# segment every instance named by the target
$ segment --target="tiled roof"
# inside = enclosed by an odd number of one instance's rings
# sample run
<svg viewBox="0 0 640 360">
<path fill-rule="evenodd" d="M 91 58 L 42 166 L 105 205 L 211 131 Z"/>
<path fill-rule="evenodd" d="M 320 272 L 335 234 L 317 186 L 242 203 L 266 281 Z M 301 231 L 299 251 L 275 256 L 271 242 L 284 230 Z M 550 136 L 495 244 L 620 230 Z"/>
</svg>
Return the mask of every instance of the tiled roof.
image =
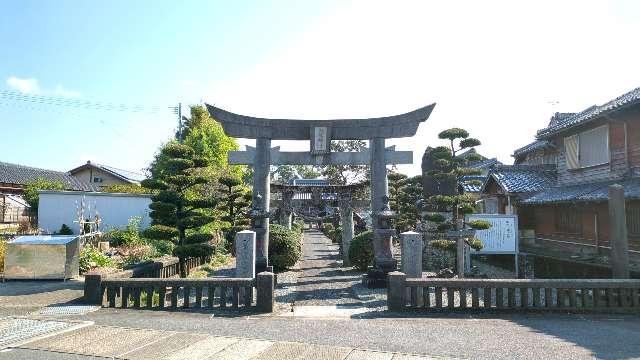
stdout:
<svg viewBox="0 0 640 360">
<path fill-rule="evenodd" d="M 537 140 L 525 146 L 515 150 L 512 156 L 515 157 L 521 156 L 537 150 L 542 149 L 553 146 L 549 141 L 545 140 Z"/>
<path fill-rule="evenodd" d="M 53 181 L 58 181 L 64 184 L 66 190 L 78 190 L 89 191 L 96 190 L 89 184 L 81 181 L 68 173 L 38 168 L 2 162 L 0 162 L 0 183 L 14 184 L 24 186 L 27 182 L 42 178 Z"/>
<path fill-rule="evenodd" d="M 121 177 L 133 182 L 139 183 L 147 177 L 143 174 L 130 171 L 116 168 L 110 166 L 99 164 L 93 164 L 104 170 L 112 173 L 117 174 Z"/>
<path fill-rule="evenodd" d="M 473 193 L 478 193 L 482 190 L 482 185 L 486 180 L 487 177 L 482 175 L 465 175 L 460 178 L 460 185 L 464 192 Z M 467 182 L 471 180 L 481 181 L 481 184 L 474 184 Z"/>
<path fill-rule="evenodd" d="M 491 159 L 486 159 L 468 164 L 468 165 L 464 166 L 468 168 L 481 169 L 487 169 L 495 165 L 499 165 L 503 164 L 496 159 L 498 158 L 493 158 Z"/>
<path fill-rule="evenodd" d="M 289 182 L 292 185 L 315 186 L 324 186 L 329 185 L 329 181 L 325 179 L 295 179 Z"/>
<path fill-rule="evenodd" d="M 576 202 L 604 201 L 608 200 L 608 187 L 613 184 L 617 183 L 625 187 L 625 197 L 631 199 L 640 199 L 640 179 L 635 178 L 633 179 L 583 184 L 577 185 L 554 187 L 544 190 L 526 199 L 521 203 L 531 205 L 549 203 Z"/>
<path fill-rule="evenodd" d="M 551 187 L 556 181 L 556 174 L 554 166 L 538 165 L 496 165 L 490 171 L 488 177 L 482 188 L 483 192 L 491 179 L 495 180 L 502 189 L 507 193 L 533 193 Z"/>
<path fill-rule="evenodd" d="M 596 119 L 602 116 L 625 108 L 632 105 L 640 103 L 640 87 L 633 90 L 602 105 L 590 107 L 579 113 L 567 117 L 555 122 L 552 121 L 548 127 L 537 132 L 537 137 L 540 139 L 550 136 L 572 127 L 583 124 Z"/>
<path fill-rule="evenodd" d="M 69 171 L 70 174 L 74 174 L 81 170 L 91 167 L 98 169 L 110 174 L 115 177 L 127 182 L 131 183 L 138 184 L 147 177 L 142 174 L 109 166 L 91 162 L 92 161 L 87 161 L 87 163 L 73 169 Z"/>
</svg>

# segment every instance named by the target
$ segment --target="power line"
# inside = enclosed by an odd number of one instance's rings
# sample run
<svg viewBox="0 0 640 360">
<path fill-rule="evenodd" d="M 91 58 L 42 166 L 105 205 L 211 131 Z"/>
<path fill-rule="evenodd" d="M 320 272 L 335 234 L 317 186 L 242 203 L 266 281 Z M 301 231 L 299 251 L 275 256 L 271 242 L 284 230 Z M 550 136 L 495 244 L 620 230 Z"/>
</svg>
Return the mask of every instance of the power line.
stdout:
<svg viewBox="0 0 640 360">
<path fill-rule="evenodd" d="M 148 113 L 156 113 L 165 112 L 166 107 L 162 106 L 137 105 L 94 101 L 85 100 L 74 98 L 49 96 L 43 95 L 26 94 L 16 91 L 0 90 L 0 102 L 10 106 L 15 103 L 18 104 L 20 103 L 30 105 L 35 109 L 40 106 L 56 106 L 76 109 L 125 112 Z M 169 109 L 174 109 L 177 107 L 173 106 Z"/>
</svg>

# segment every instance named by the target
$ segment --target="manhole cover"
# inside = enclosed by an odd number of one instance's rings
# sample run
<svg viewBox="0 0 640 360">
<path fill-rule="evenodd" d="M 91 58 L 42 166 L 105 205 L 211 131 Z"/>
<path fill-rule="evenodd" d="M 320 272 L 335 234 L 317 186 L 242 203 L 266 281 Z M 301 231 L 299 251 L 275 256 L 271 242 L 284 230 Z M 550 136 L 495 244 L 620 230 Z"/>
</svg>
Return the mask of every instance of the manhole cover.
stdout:
<svg viewBox="0 0 640 360">
<path fill-rule="evenodd" d="M 16 345 L 32 338 L 78 327 L 78 324 L 55 321 L 45 321 L 26 319 L 19 319 L 5 318 L 0 320 L 0 349 L 8 347 L 12 345 Z"/>
<path fill-rule="evenodd" d="M 89 305 L 63 305 L 61 306 L 50 306 L 42 309 L 32 314 L 37 315 L 84 315 L 90 312 L 97 311 L 101 306 Z"/>
</svg>

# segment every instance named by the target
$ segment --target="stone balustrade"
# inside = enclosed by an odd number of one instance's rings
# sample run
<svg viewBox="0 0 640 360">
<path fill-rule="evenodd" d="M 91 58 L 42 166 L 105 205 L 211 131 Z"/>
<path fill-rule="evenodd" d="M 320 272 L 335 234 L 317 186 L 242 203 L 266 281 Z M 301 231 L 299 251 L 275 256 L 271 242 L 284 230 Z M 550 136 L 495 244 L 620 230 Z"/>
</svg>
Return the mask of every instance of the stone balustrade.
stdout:
<svg viewBox="0 0 640 360">
<path fill-rule="evenodd" d="M 103 279 L 93 295 L 85 293 L 85 299 L 92 299 L 94 303 L 107 307 L 132 308 L 136 309 L 175 310 L 179 308 L 213 308 L 252 309 L 262 312 L 272 312 L 274 304 L 273 290 L 274 286 L 274 273 L 262 272 L 255 278 L 219 278 L 185 279 L 134 278 L 126 279 L 111 278 Z"/>
<path fill-rule="evenodd" d="M 388 308 L 392 311 L 402 311 L 414 309 L 429 310 L 464 310 L 471 309 L 494 310 L 536 310 L 628 312 L 640 313 L 640 280 L 630 279 L 453 279 L 431 278 L 409 278 L 402 272 L 393 272 L 389 274 L 388 299 Z"/>
</svg>

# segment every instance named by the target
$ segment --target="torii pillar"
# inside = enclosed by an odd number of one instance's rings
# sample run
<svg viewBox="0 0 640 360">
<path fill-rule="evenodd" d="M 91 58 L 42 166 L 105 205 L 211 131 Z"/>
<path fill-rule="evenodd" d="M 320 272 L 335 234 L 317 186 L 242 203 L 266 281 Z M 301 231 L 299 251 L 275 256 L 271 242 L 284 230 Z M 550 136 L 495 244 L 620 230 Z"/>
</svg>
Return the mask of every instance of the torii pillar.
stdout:
<svg viewBox="0 0 640 360">
<path fill-rule="evenodd" d="M 253 229 L 256 233 L 256 273 L 267 271 L 268 261 L 269 215 L 270 205 L 270 182 L 269 173 L 271 160 L 270 159 L 271 139 L 265 138 L 256 138 L 256 150 L 253 165 L 254 169 L 252 207 L 252 221 Z"/>
</svg>

